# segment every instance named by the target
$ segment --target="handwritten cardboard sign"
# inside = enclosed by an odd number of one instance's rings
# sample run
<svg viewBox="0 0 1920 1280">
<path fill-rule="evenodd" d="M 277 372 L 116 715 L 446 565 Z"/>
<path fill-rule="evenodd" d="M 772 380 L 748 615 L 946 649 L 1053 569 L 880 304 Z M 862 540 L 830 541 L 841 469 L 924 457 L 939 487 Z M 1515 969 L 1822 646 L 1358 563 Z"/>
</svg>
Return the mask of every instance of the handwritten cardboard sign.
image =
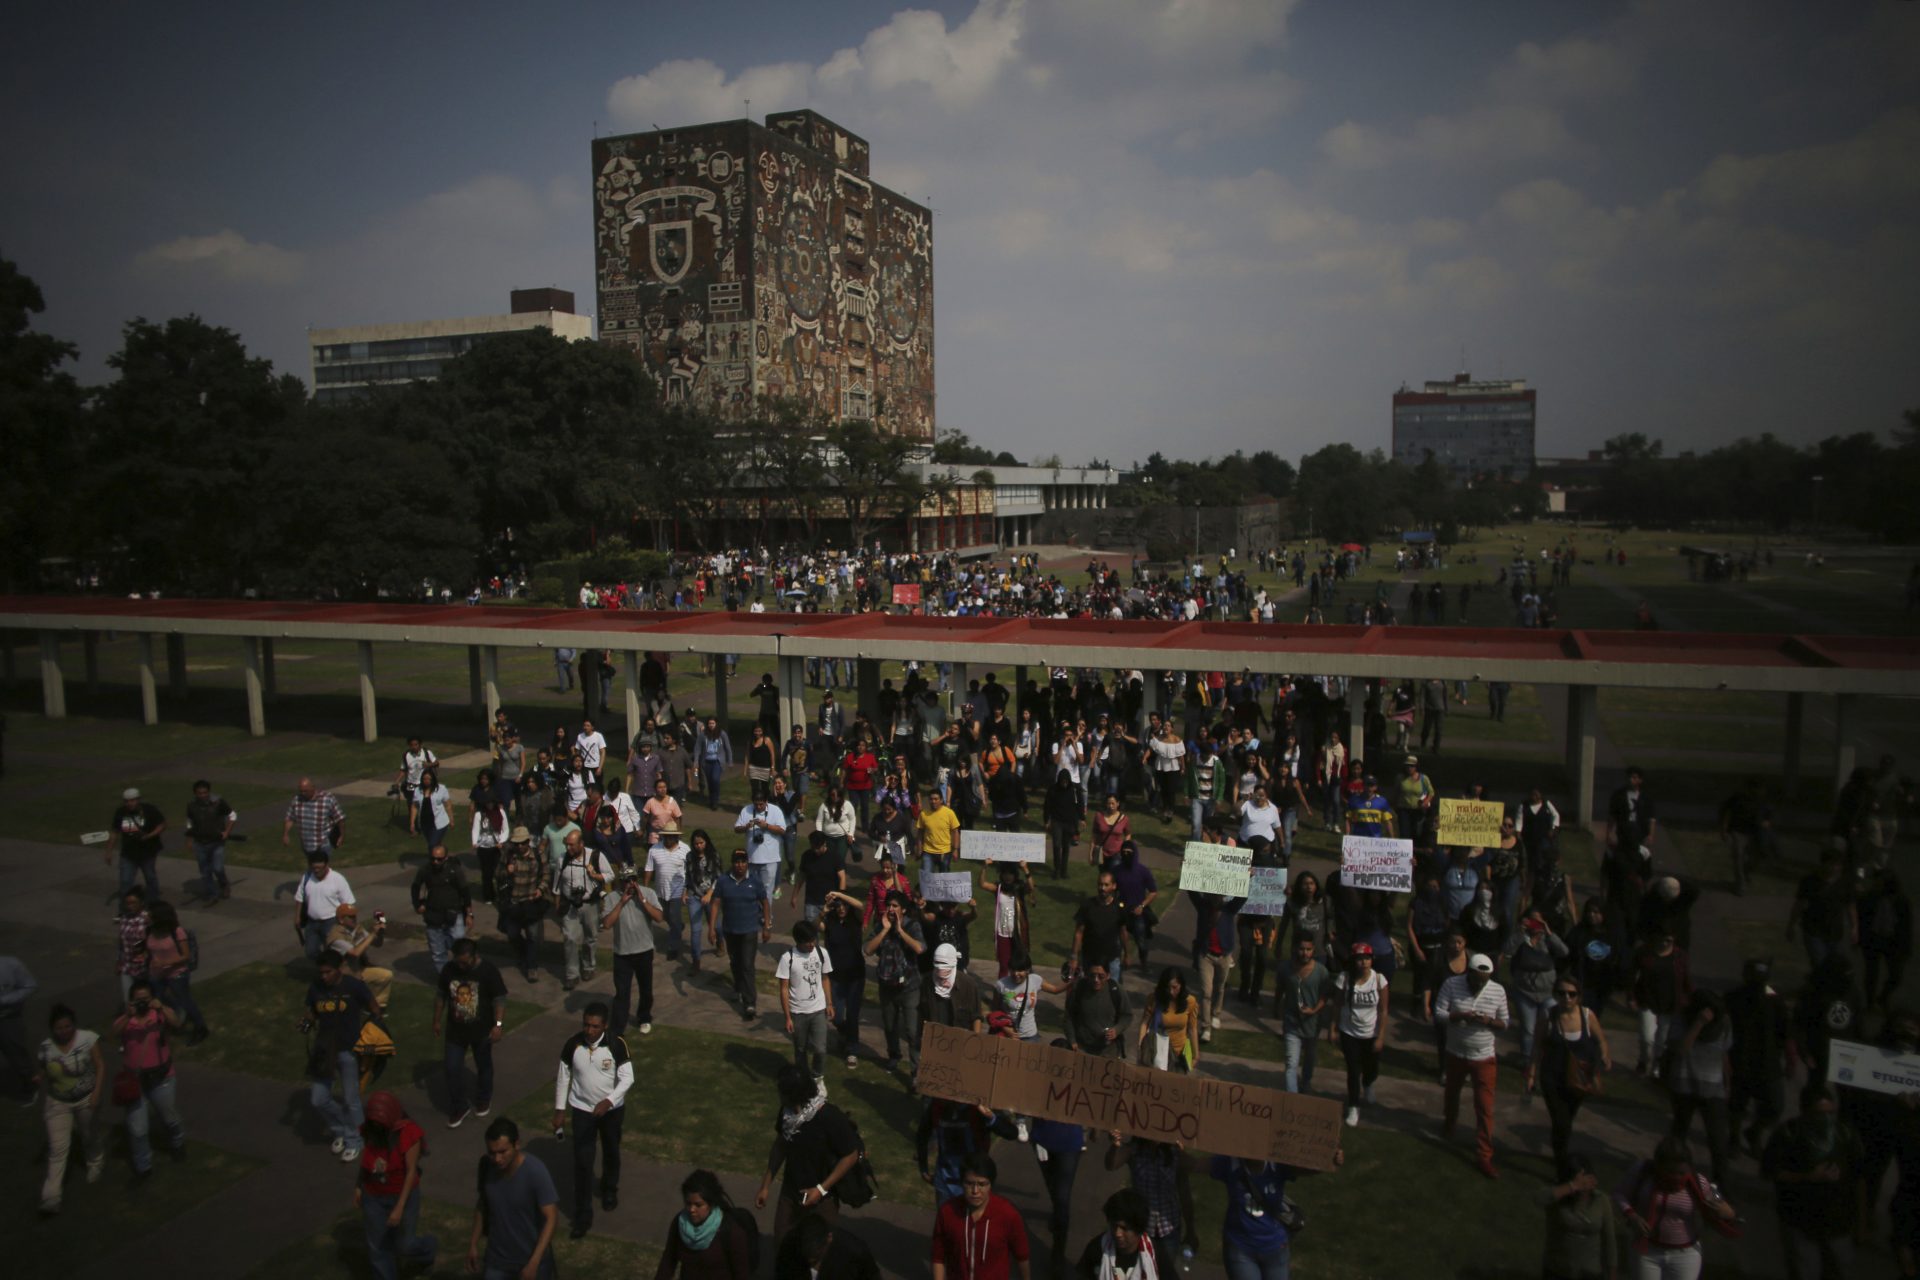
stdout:
<svg viewBox="0 0 1920 1280">
<path fill-rule="evenodd" d="M 1438 820 L 1436 842 L 1442 845 L 1481 847 L 1499 847 L 1505 804 L 1495 801 L 1441 798 L 1438 802 Z"/>
<path fill-rule="evenodd" d="M 918 1093 L 1160 1141 L 1179 1141 L 1191 1148 L 1227 1155 L 1275 1161 L 1305 1169 L 1330 1169 L 1342 1126 L 1338 1101 L 1135 1065 L 1125 1061 L 929 1023 L 923 1025 Z"/>
<path fill-rule="evenodd" d="M 984 860 L 996 862 L 1044 862 L 1047 858 L 1046 835 L 1042 833 L 999 832 L 972 830 L 966 832 L 961 844 L 961 857 L 965 860 Z"/>
<path fill-rule="evenodd" d="M 944 872 L 922 871 L 920 879 L 921 897 L 928 902 L 949 902 L 964 903 L 970 901 L 973 895 L 974 878 L 969 872 Z"/>
<path fill-rule="evenodd" d="M 1287 900 L 1287 868 L 1255 866 L 1251 870 L 1250 884 L 1243 910 L 1245 914 L 1275 916 L 1283 914 Z"/>
<path fill-rule="evenodd" d="M 1200 842 L 1190 842 L 1185 845 L 1179 888 L 1190 892 L 1207 893 L 1230 897 L 1244 897 L 1249 890 L 1253 853 L 1251 848 L 1226 846 Z"/>
<path fill-rule="evenodd" d="M 1347 835 L 1343 838 L 1341 882 L 1347 888 L 1411 892 L 1413 887 L 1413 848 L 1410 840 Z"/>
</svg>

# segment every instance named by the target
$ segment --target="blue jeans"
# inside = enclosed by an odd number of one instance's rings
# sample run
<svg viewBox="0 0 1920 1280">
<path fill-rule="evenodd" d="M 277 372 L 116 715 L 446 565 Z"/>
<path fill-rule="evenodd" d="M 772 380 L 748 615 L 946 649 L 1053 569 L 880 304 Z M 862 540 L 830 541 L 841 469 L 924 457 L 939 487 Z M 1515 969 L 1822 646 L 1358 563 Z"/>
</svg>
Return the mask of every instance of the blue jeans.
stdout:
<svg viewBox="0 0 1920 1280">
<path fill-rule="evenodd" d="M 1329 781 L 1324 787 L 1323 814 L 1328 827 L 1338 828 L 1344 823 L 1345 797 L 1343 784 L 1339 779 Z"/>
<path fill-rule="evenodd" d="M 1553 1006 L 1552 997 L 1537 1000 L 1510 989 L 1509 993 L 1512 1007 L 1520 1028 L 1522 1058 L 1532 1061 L 1537 1026 L 1544 1012 Z"/>
<path fill-rule="evenodd" d="M 432 827 L 429 819 L 420 823 L 419 828 L 429 854 L 433 848 L 444 844 L 449 827 Z"/>
<path fill-rule="evenodd" d="M 417 1188 L 408 1196 L 399 1227 L 388 1226 L 388 1219 L 399 1197 L 363 1194 L 361 1204 L 370 1271 L 377 1280 L 397 1280 L 402 1261 L 429 1268 L 437 1255 L 437 1239 L 433 1234 L 417 1235 L 416 1231 L 421 1197 Z"/>
<path fill-rule="evenodd" d="M 202 882 L 202 897 L 212 900 L 218 891 L 223 890 L 228 886 L 224 857 L 224 841 L 205 842 L 193 841 L 192 845 Z"/>
<path fill-rule="evenodd" d="M 465 918 L 456 916 L 451 926 L 445 928 L 428 926 L 425 930 L 431 961 L 436 976 L 450 963 L 452 944 L 466 936 Z"/>
<path fill-rule="evenodd" d="M 720 795 L 725 766 L 721 761 L 703 759 L 701 763 L 701 774 L 706 788 L 709 807 L 715 809 L 720 808 Z"/>
<path fill-rule="evenodd" d="M 674 898 L 663 901 L 663 910 L 668 928 L 667 952 L 670 960 L 677 959 L 681 946 L 685 912 L 685 905 L 683 899 Z"/>
<path fill-rule="evenodd" d="M 464 1071 L 466 1054 L 471 1051 L 477 1078 L 473 1101 L 478 1108 L 487 1108 L 491 1101 L 494 1081 L 493 1044 L 489 1038 L 483 1037 L 473 1044 L 464 1044 L 450 1038 L 445 1042 L 443 1060 L 449 1098 L 449 1115 L 457 1115 L 467 1108 L 467 1097 Z"/>
<path fill-rule="evenodd" d="M 177 1150 L 184 1147 L 186 1130 L 175 1101 L 176 1079 L 171 1075 L 154 1087 L 143 1089 L 142 1096 L 127 1108 L 126 1121 L 131 1158 L 134 1169 L 144 1173 L 152 1168 L 152 1150 L 149 1138 L 151 1112 L 157 1112 L 167 1133 L 169 1148 Z"/>
<path fill-rule="evenodd" d="M 1290 807 L 1282 811 L 1281 837 L 1282 859 L 1290 859 L 1298 823 L 1298 808 Z"/>
<path fill-rule="evenodd" d="M 705 904 L 697 898 L 689 897 L 684 902 L 686 914 L 689 945 L 692 960 L 697 963 L 701 954 L 702 929 L 705 916 Z"/>
<path fill-rule="evenodd" d="M 157 871 L 157 855 L 143 858 L 131 858 L 123 853 L 119 859 L 119 893 L 122 898 L 134 886 L 136 879 L 143 878 L 148 901 L 156 900 L 161 894 L 160 882 Z"/>
<path fill-rule="evenodd" d="M 1259 1253 L 1250 1252 L 1228 1241 L 1223 1241 L 1222 1249 L 1224 1266 L 1229 1280 L 1290 1280 L 1290 1244 L 1283 1244 L 1274 1249 Z"/>
<path fill-rule="evenodd" d="M 1290 1031 L 1283 1035 L 1285 1065 L 1284 1072 L 1284 1087 L 1287 1092 L 1298 1093 L 1310 1091 L 1312 1078 L 1316 1063 L 1318 1041 L 1316 1036 Z"/>
<path fill-rule="evenodd" d="M 1071 1198 L 1078 1167 L 1083 1153 L 1077 1150 L 1058 1151 L 1046 1149 L 1046 1159 L 1040 1163 L 1040 1170 L 1050 1203 L 1050 1226 L 1056 1254 L 1064 1253 L 1071 1229 Z M 1171 1278 L 1177 1264 L 1169 1260 L 1163 1273 Z M 1035 1146 L 1036 1156 L 1043 1149 Z"/>
<path fill-rule="evenodd" d="M 189 973 L 183 971 L 173 976 L 155 981 L 156 994 L 163 1003 L 183 1015 L 190 1026 L 196 1029 L 204 1029 L 206 1025 L 204 1017 L 191 993 L 191 978 Z"/>
<path fill-rule="evenodd" d="M 1214 816 L 1215 806 L 1212 800 L 1195 797 L 1190 801 L 1191 819 L 1191 829 L 1190 840 L 1199 841 L 1203 838 L 1204 822 Z"/>
<path fill-rule="evenodd" d="M 841 1039 L 844 1055 L 853 1056 L 860 1042 L 860 1018 L 865 986 L 864 975 L 859 979 L 833 983 L 832 1022 Z"/>
<path fill-rule="evenodd" d="M 310 1081 L 310 1101 L 327 1126 L 331 1137 L 344 1139 L 350 1149 L 357 1150 L 361 1147 L 360 1129 L 364 1116 L 359 1089 L 359 1070 L 356 1055 L 349 1050 L 333 1054 L 332 1071 L 325 1077 Z M 340 1098 L 334 1096 L 335 1076 L 340 1084 Z"/>
<path fill-rule="evenodd" d="M 749 868 L 750 873 L 760 879 L 767 899 L 770 904 L 773 900 L 778 885 L 782 868 L 779 862 L 752 863 Z"/>
<path fill-rule="evenodd" d="M 319 919 L 308 918 L 303 929 L 303 948 L 309 961 L 316 963 L 325 945 L 325 937 L 334 924 L 333 918 Z"/>
</svg>

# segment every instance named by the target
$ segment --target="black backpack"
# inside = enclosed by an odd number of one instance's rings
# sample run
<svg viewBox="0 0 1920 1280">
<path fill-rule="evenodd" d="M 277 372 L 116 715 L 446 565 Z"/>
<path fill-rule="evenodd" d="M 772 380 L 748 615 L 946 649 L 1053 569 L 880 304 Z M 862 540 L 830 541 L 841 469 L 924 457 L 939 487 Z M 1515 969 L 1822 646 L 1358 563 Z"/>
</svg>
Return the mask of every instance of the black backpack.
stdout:
<svg viewBox="0 0 1920 1280">
<path fill-rule="evenodd" d="M 877 1176 L 868 1156 L 857 1122 L 849 1115 L 848 1122 L 854 1132 L 858 1153 L 854 1166 L 834 1187 L 833 1193 L 844 1208 L 859 1209 L 874 1200 L 877 1194 Z"/>
<path fill-rule="evenodd" d="M 726 1210 L 727 1218 L 736 1225 L 746 1236 L 746 1249 L 749 1273 L 758 1275 L 761 1265 L 762 1242 L 759 1225 L 751 1210 L 741 1205 L 730 1205 Z"/>
</svg>

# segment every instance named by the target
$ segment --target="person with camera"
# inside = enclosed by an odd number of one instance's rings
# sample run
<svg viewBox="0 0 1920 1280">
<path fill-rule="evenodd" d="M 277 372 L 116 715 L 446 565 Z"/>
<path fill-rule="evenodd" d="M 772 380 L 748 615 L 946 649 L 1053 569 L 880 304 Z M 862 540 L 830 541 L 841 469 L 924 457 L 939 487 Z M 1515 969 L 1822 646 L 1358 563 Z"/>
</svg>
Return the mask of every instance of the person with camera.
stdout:
<svg viewBox="0 0 1920 1280">
<path fill-rule="evenodd" d="M 544 843 L 533 839 L 527 827 L 517 825 L 509 834 L 496 888 L 506 899 L 501 906 L 500 925 L 514 953 L 516 964 L 527 982 L 537 981 L 536 959 L 543 923 L 551 902 L 549 864 Z"/>
<path fill-rule="evenodd" d="M 366 983 L 373 995 L 376 1013 L 383 1013 L 388 1003 L 393 980 L 393 971 L 389 968 L 369 964 L 367 957 L 371 948 L 384 947 L 386 920 L 384 911 L 375 911 L 372 929 L 361 927 L 357 904 L 344 904 L 337 912 L 335 922 L 326 939 L 326 950 L 341 956 L 344 972 Z"/>
<path fill-rule="evenodd" d="M 785 859 L 784 839 L 787 832 L 787 817 L 762 794 L 757 794 L 739 813 L 734 830 L 746 838 L 748 860 L 752 873 L 761 880 L 769 901 L 777 900 L 781 889 L 779 878 Z"/>
<path fill-rule="evenodd" d="M 642 1035 L 650 1034 L 653 1002 L 653 964 L 656 947 L 652 925 L 667 920 L 655 889 L 643 885 L 636 870 L 622 867 L 615 892 L 606 898 L 599 928 L 611 933 L 613 946 L 614 995 L 610 1028 L 615 1037 L 624 1036 L 632 1006 L 632 987 L 638 985 L 638 1010 L 634 1018 Z"/>
<path fill-rule="evenodd" d="M 180 1013 L 157 999 L 151 982 L 144 977 L 133 980 L 127 1005 L 110 1026 L 119 1039 L 123 1065 L 137 1082 L 130 1098 L 123 1096 L 120 1084 L 115 1084 L 114 1099 L 126 1106 L 127 1135 L 136 1186 L 151 1175 L 153 1155 L 148 1133 L 155 1112 L 166 1129 L 170 1153 L 176 1162 L 184 1162 L 186 1128 L 175 1101 L 176 1085 L 171 1038 L 184 1022 Z"/>
<path fill-rule="evenodd" d="M 919 958 L 926 946 L 920 922 L 909 912 L 906 891 L 898 887 L 887 890 L 883 905 L 872 924 L 863 951 L 873 958 L 883 1032 L 887 1043 L 887 1070 L 892 1071 L 899 1067 L 903 1043 L 913 1072 L 918 1068 L 920 977 Z"/>
<path fill-rule="evenodd" d="M 612 877 L 612 871 L 604 856 L 588 848 L 580 831 L 576 828 L 565 836 L 565 859 L 555 868 L 552 888 L 561 923 L 564 949 L 563 990 L 571 991 L 581 981 L 592 981 L 596 970 L 596 940 L 599 921 L 599 905 Z"/>
</svg>

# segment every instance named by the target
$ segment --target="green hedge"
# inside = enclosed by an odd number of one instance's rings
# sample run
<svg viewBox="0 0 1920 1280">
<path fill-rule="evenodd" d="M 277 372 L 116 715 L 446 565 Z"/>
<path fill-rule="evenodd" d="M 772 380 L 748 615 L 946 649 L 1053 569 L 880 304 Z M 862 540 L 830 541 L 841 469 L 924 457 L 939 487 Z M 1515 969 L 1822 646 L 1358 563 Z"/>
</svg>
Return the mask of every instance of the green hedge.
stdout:
<svg viewBox="0 0 1920 1280">
<path fill-rule="evenodd" d="M 537 600 L 565 605 L 576 603 L 582 582 L 607 583 L 619 581 L 638 586 L 666 575 L 669 557 L 663 552 L 622 548 L 610 548 L 539 563 L 533 566 L 529 576 L 532 593 Z"/>
</svg>

